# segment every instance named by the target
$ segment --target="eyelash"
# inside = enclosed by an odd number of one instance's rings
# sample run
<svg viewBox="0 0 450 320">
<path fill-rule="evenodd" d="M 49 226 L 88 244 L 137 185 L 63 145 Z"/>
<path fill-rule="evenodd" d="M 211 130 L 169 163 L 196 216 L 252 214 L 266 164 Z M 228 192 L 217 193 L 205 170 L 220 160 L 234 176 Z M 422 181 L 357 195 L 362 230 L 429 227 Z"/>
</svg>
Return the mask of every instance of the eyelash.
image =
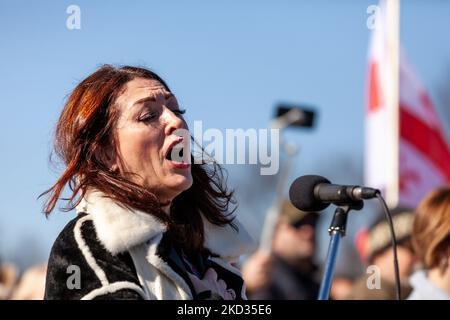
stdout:
<svg viewBox="0 0 450 320">
<path fill-rule="evenodd" d="M 176 110 L 170 110 L 173 112 L 178 115 L 182 115 L 186 113 L 186 109 L 178 109 Z"/>
<path fill-rule="evenodd" d="M 149 113 L 139 118 L 139 121 L 144 122 L 148 122 L 153 120 L 157 115 L 156 113 Z M 186 113 L 186 109 L 178 109 L 174 110 L 170 110 L 178 116 L 180 116 Z"/>
</svg>

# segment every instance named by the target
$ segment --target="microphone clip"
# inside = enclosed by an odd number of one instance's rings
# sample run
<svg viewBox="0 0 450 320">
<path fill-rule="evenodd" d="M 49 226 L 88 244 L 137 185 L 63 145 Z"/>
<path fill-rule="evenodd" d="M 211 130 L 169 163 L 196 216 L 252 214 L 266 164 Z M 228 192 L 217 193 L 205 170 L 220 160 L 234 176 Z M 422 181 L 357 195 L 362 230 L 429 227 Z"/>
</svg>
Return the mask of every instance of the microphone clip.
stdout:
<svg viewBox="0 0 450 320">
<path fill-rule="evenodd" d="M 338 232 L 341 236 L 345 236 L 346 232 L 347 218 L 349 210 L 360 210 L 363 208 L 364 204 L 362 200 L 358 200 L 347 204 L 337 206 L 331 223 L 328 229 L 329 234 L 331 235 Z"/>
</svg>

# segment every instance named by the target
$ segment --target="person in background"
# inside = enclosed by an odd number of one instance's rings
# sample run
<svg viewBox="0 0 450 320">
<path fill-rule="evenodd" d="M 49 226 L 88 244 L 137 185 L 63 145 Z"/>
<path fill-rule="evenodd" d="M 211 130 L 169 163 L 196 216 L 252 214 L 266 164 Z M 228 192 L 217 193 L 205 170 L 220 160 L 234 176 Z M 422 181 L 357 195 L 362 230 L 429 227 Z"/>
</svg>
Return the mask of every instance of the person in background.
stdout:
<svg viewBox="0 0 450 320">
<path fill-rule="evenodd" d="M 355 281 L 347 276 L 337 276 L 335 275 L 333 279 L 332 285 L 330 291 L 330 300 L 345 300 L 350 293 L 352 292 L 354 283 L 354 282 Z"/>
<path fill-rule="evenodd" d="M 360 278 L 356 280 L 353 289 L 346 299 L 353 300 L 392 300 L 396 299 L 395 285 L 395 273 L 390 229 L 384 215 L 380 214 L 378 219 L 374 222 L 368 230 L 363 230 L 358 234 L 356 245 L 362 259 L 368 267 L 373 265 L 378 269 L 366 269 L 370 271 L 363 274 Z M 414 216 L 412 210 L 403 208 L 396 208 L 391 211 L 397 242 L 397 250 L 401 287 L 401 298 L 406 299 L 412 290 L 408 283 L 409 276 L 412 274 L 416 259 L 412 250 L 411 239 L 412 225 Z M 380 286 L 376 287 L 376 281 L 372 281 L 376 275 L 373 270 L 380 270 Z"/>
<path fill-rule="evenodd" d="M 44 296 L 45 286 L 46 272 L 47 268 L 46 264 L 42 264 L 33 266 L 27 269 L 21 277 L 19 281 L 13 291 L 10 297 L 10 300 L 43 300 Z"/>
<path fill-rule="evenodd" d="M 413 248 L 424 268 L 415 272 L 412 276 L 410 280 L 413 290 L 408 299 L 413 300 L 426 300 L 430 299 L 439 300 L 450 300 L 450 270 L 449 266 L 450 260 L 450 187 L 442 187 L 431 192 L 424 198 L 418 206 L 413 226 L 412 239 Z"/>
<path fill-rule="evenodd" d="M 317 268 L 313 261 L 316 244 L 315 239 L 315 228 L 318 214 L 302 212 L 292 206 L 288 200 L 283 202 L 281 215 L 274 234 L 272 255 L 259 250 L 251 256 L 243 265 L 242 272 L 246 285 L 249 299 L 273 300 L 312 300 L 317 298 L 319 286 L 315 275 Z"/>
<path fill-rule="evenodd" d="M 0 300 L 5 300 L 9 299 L 12 292 L 17 281 L 18 277 L 18 271 L 16 267 L 14 265 L 10 264 L 4 264 L 0 262 Z"/>
</svg>

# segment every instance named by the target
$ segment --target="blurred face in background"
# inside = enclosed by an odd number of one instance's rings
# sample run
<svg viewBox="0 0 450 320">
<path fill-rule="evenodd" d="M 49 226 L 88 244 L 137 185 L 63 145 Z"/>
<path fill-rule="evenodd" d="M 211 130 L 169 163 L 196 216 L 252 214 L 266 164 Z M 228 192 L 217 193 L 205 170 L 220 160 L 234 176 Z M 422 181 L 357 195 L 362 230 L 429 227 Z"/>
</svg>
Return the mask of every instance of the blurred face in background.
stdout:
<svg viewBox="0 0 450 320">
<path fill-rule="evenodd" d="M 155 194 L 161 203 L 169 202 L 175 197 L 192 185 L 191 167 L 189 161 L 185 161 L 186 157 L 190 157 L 190 152 L 184 152 L 182 161 L 172 159 L 172 149 L 182 146 L 189 150 L 189 142 L 174 133 L 178 129 L 187 129 L 187 125 L 182 116 L 182 112 L 179 108 L 176 98 L 158 81 L 140 78 L 136 78 L 128 82 L 117 100 L 119 112 L 116 135 L 117 144 L 116 148 L 121 160 L 115 162 L 114 167 L 124 173 L 133 173 L 128 176 L 136 183 L 147 188 Z"/>
<path fill-rule="evenodd" d="M 412 274 L 416 261 L 416 259 L 410 247 L 402 245 L 397 245 L 397 252 L 399 271 L 401 281 L 408 281 L 409 276 Z M 393 262 L 393 254 L 392 247 L 389 247 L 373 258 L 373 264 L 377 265 L 380 269 L 381 277 L 391 282 L 395 282 L 395 272 Z"/>
<path fill-rule="evenodd" d="M 275 233 L 273 246 L 275 253 L 294 264 L 304 261 L 312 261 L 316 247 L 315 244 L 315 225 L 311 223 L 298 223 L 293 225 L 283 220 L 281 220 Z"/>
</svg>

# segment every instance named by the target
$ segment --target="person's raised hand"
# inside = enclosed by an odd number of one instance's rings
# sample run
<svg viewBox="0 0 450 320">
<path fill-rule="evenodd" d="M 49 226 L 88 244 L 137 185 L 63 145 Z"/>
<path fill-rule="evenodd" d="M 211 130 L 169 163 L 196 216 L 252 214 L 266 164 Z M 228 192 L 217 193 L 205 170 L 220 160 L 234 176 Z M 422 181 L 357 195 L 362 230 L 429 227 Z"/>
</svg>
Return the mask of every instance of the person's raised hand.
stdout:
<svg viewBox="0 0 450 320">
<path fill-rule="evenodd" d="M 242 274 L 247 290 L 253 292 L 259 290 L 263 288 L 269 284 L 271 278 L 272 266 L 272 259 L 271 255 L 263 251 L 257 251 L 251 256 L 245 262 L 242 268 Z"/>
</svg>

